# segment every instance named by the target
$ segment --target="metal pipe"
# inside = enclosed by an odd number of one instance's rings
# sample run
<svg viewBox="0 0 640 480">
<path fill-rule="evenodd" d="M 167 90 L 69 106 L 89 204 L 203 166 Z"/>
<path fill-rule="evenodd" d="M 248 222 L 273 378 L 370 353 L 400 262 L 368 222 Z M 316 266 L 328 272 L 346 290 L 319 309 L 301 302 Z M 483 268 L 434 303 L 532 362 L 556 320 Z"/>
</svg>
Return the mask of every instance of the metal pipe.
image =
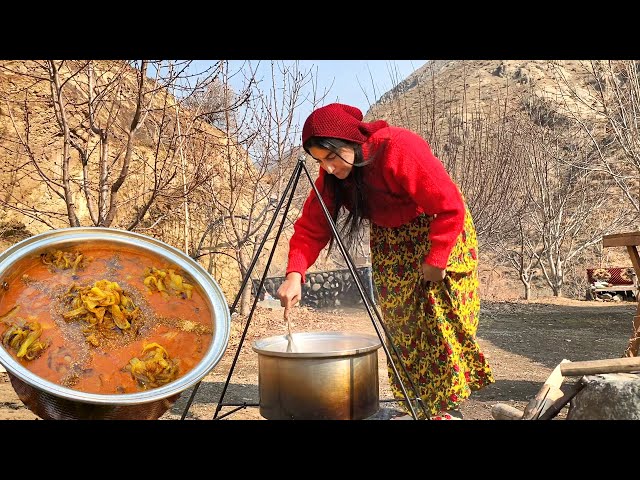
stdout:
<svg viewBox="0 0 640 480">
<path fill-rule="evenodd" d="M 234 301 L 230 309 L 231 314 L 234 312 L 258 259 L 261 252 L 274 224 L 285 199 L 290 192 L 289 199 L 274 243 L 276 245 L 284 225 L 289 208 L 295 192 L 295 188 L 300 176 L 302 163 L 300 158 L 295 168 L 276 208 L 272 219 L 267 229 L 252 261 Z M 215 419 L 222 405 L 222 400 L 226 392 L 232 374 L 243 344 L 259 295 L 256 295 L 252 308 L 247 319 L 245 327 L 239 344 L 233 360 L 232 365 L 221 394 L 214 416 Z M 201 382 L 198 382 L 194 387 L 180 420 L 184 420 Z M 256 292 L 260 292 L 268 272 L 268 269 L 276 249 L 273 247 L 266 266 L 259 286 Z"/>
</svg>

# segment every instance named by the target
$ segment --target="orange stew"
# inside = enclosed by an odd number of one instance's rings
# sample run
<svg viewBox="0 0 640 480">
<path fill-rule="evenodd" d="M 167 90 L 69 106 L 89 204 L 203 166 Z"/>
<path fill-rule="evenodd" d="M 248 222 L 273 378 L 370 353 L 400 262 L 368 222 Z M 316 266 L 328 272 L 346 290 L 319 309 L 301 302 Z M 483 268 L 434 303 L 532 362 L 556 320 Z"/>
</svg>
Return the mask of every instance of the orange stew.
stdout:
<svg viewBox="0 0 640 480">
<path fill-rule="evenodd" d="M 213 333 L 212 313 L 202 292 L 186 274 L 163 258 L 134 247 L 96 243 L 65 249 L 83 254 L 83 259 L 71 268 L 45 261 L 41 255 L 25 258 L 16 264 L 0 293 L 0 348 L 4 348 L 19 362 L 33 373 L 49 381 L 83 392 L 103 394 L 120 394 L 137 392 L 162 385 L 140 381 L 154 376 L 152 371 L 134 377 L 151 349 L 157 352 L 155 358 L 167 368 L 165 359 L 170 361 L 171 381 L 185 374 L 201 361 L 211 342 Z M 93 326 L 84 318 L 65 319 L 62 315 L 74 310 L 70 291 L 89 288 L 104 280 L 116 283 L 139 310 L 132 318 L 130 328 L 122 330 L 112 322 L 95 337 L 88 335 L 87 328 Z M 29 360 L 24 355 L 19 358 L 16 350 L 1 342 L 9 328 L 18 329 L 25 321 L 38 322 L 42 329 L 38 340 L 47 346 L 35 359 Z M 169 288 L 165 293 L 144 283 L 152 272 L 171 270 L 171 277 L 185 282 L 189 295 L 176 293 Z M 149 369 L 160 368 L 157 363 L 153 365 L 149 362 Z M 156 378 L 165 378 L 156 371 Z M 15 306 L 19 307 L 6 316 Z"/>
</svg>

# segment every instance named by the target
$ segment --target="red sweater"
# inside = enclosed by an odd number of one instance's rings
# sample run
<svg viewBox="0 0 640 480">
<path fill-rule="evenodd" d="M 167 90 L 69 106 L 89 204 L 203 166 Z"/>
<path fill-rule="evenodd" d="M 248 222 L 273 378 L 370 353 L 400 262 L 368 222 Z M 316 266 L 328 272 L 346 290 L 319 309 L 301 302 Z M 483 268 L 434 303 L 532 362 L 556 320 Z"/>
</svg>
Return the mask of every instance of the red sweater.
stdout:
<svg viewBox="0 0 640 480">
<path fill-rule="evenodd" d="M 427 142 L 417 134 L 402 128 L 389 126 L 376 131 L 363 146 L 364 158 L 368 158 L 371 151 L 386 142 L 385 154 L 365 166 L 364 179 L 369 188 L 369 213 L 371 223 L 384 227 L 395 227 L 408 223 L 423 213 L 435 217 L 431 222 L 429 236 L 431 247 L 423 262 L 443 269 L 447 266 L 448 258 L 463 227 L 465 212 L 465 205 L 458 188 L 444 168 L 439 159 L 434 156 Z M 291 237 L 287 272 L 300 272 L 304 283 L 306 271 L 316 260 L 319 254 L 329 241 L 332 233 L 315 193 L 312 189 L 304 204 L 301 216 L 294 224 L 294 233 Z M 315 184 L 330 212 L 334 210 L 330 192 L 324 190 L 325 171 L 321 169 Z"/>
</svg>

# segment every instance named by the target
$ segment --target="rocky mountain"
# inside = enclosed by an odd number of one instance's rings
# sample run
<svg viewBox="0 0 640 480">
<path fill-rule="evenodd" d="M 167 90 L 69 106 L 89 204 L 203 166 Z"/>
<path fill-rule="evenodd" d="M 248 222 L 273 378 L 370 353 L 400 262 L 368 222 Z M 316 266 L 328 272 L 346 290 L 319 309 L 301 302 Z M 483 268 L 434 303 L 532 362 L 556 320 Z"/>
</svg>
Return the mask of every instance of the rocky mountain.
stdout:
<svg viewBox="0 0 640 480">
<path fill-rule="evenodd" d="M 49 228 L 65 226 L 67 211 L 59 196 L 60 185 L 42 179 L 60 178 L 63 139 L 67 138 L 73 165 L 69 171 L 74 188 L 72 205 L 83 222 L 89 222 L 91 213 L 82 193 L 85 167 L 95 169 L 87 173 L 94 179 L 94 199 L 108 191 L 107 187 L 98 188 L 99 166 L 84 160 L 83 154 L 98 156 L 102 145 L 110 144 L 106 157 L 114 161 L 102 173 L 118 171 L 129 141 L 133 142 L 132 161 L 113 226 L 124 228 L 139 216 L 138 229 L 183 249 L 185 217 L 180 200 L 184 191 L 180 155 L 194 168 L 186 174 L 193 180 L 189 191 L 193 199 L 190 220 L 205 230 L 210 220 L 212 200 L 231 193 L 223 172 L 216 169 L 232 142 L 219 130 L 185 111 L 176 117 L 176 102 L 148 79 L 142 84 L 133 72 L 121 82 L 117 81 L 124 67 L 117 62 L 97 62 L 102 89 L 97 89 L 99 110 L 92 112 L 96 123 L 92 124 L 87 109 L 88 75 L 72 61 L 60 71 L 60 90 L 65 95 L 61 103 L 42 61 L 5 61 L 0 63 L 0 174 L 5 208 L 0 209 L 0 232 L 19 232 L 22 237 Z M 468 172 L 469 163 L 456 161 L 465 147 L 464 135 L 477 124 L 499 125 L 503 117 L 561 129 L 572 124 L 575 116 L 586 119 L 593 115 L 592 105 L 578 103 L 566 92 L 590 93 L 594 85 L 588 63 L 575 60 L 435 60 L 427 63 L 380 97 L 364 116 L 369 121 L 380 118 L 416 131 L 429 141 L 434 151 L 451 169 L 452 175 L 467 182 L 464 186 L 488 196 L 478 198 L 479 204 L 492 201 L 485 186 L 476 183 L 482 172 Z M 511 151 L 498 148 L 502 140 L 479 136 L 476 154 L 508 166 Z M 130 136 L 130 128 L 136 117 L 136 103 L 140 85 L 144 85 L 146 111 L 145 124 Z M 214 275 L 224 280 L 223 288 L 233 295 L 238 282 L 238 276 L 221 267 Z M 283 269 L 291 228 L 284 231 L 273 265 Z M 310 188 L 303 174 L 293 206 L 299 209 Z M 326 261 L 322 254 L 315 267 L 330 269 L 339 264 L 340 258 Z M 99 129 L 116 117 L 120 119 L 112 125 L 109 137 L 100 136 Z M 61 127 L 60 104 L 65 104 L 67 130 Z M 144 192 L 154 192 L 153 202 L 147 209 Z M 317 164 L 306 162 L 313 177 L 317 174 Z M 290 151 L 291 169 L 300 150 Z M 218 262 L 228 261 L 229 255 L 218 255 Z M 273 182 L 288 178 L 288 170 Z M 47 217 L 49 224 L 36 221 Z"/>
<path fill-rule="evenodd" d="M 529 193 L 516 183 L 510 191 L 506 187 L 507 171 L 519 162 L 525 170 L 509 173 L 515 180 L 541 172 L 549 166 L 547 160 L 555 159 L 566 167 L 547 171 L 559 176 L 551 182 L 562 182 L 565 174 L 577 176 L 577 169 L 593 171 L 582 188 L 576 179 L 572 187 L 575 200 L 566 208 L 589 210 L 589 203 L 576 192 L 579 187 L 592 199 L 591 220 L 582 226 L 576 240 L 593 243 L 594 249 L 585 249 L 572 272 L 572 282 L 584 279 L 584 265 L 630 263 L 625 251 L 601 251 L 598 231 L 605 232 L 603 224 L 626 231 L 640 228 L 640 223 L 626 195 L 638 201 L 640 184 L 637 167 L 622 151 L 606 114 L 623 125 L 625 111 L 616 110 L 616 101 L 609 103 L 610 112 L 605 112 L 602 101 L 611 101 L 615 96 L 632 95 L 634 74 L 620 65 L 576 60 L 438 60 L 428 62 L 378 99 L 365 115 L 365 120 L 385 119 L 390 123 L 414 130 L 426 139 L 465 193 L 474 213 L 483 244 L 490 244 L 500 225 L 510 220 L 513 215 L 493 212 L 494 218 L 488 218 L 486 207 L 495 203 L 503 212 L 519 199 L 523 202 Z M 561 208 L 562 193 L 557 191 L 557 207 Z M 608 168 L 617 173 L 607 175 Z M 629 136 L 636 131 L 629 129 Z"/>
<path fill-rule="evenodd" d="M 587 114 L 588 108 L 576 105 L 566 94 L 566 88 L 573 88 L 579 93 L 584 93 L 588 87 L 591 74 L 588 63 L 577 60 L 437 60 L 428 62 L 417 70 L 391 90 L 382 95 L 366 114 L 367 118 L 379 117 L 393 120 L 403 111 L 405 120 L 415 123 L 416 117 L 420 110 L 435 107 L 442 112 L 447 104 L 464 102 L 476 108 L 486 107 L 496 100 L 508 100 L 512 109 L 532 96 L 536 101 L 546 104 L 550 114 L 560 115 L 567 108 L 563 102 L 571 102 L 570 106 L 582 114 Z"/>
</svg>

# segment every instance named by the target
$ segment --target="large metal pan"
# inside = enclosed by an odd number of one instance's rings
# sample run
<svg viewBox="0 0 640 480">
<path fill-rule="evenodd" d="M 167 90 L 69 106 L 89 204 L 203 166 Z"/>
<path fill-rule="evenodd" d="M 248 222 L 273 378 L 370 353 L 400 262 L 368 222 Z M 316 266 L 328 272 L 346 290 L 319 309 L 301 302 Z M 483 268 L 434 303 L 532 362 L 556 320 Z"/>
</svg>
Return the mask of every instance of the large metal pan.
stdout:
<svg viewBox="0 0 640 480">
<path fill-rule="evenodd" d="M 224 294 L 217 283 L 203 267 L 179 250 L 153 238 L 137 233 L 115 229 L 94 227 L 88 228 L 79 227 L 49 231 L 29 238 L 12 246 L 0 254 L 0 284 L 6 279 L 10 279 L 22 259 L 36 255 L 52 247 L 63 249 L 72 246 L 81 246 L 95 241 L 108 242 L 116 249 L 123 247 L 139 249 L 167 259 L 185 272 L 198 284 L 209 303 L 214 334 L 210 345 L 202 360 L 183 376 L 163 386 L 145 391 L 126 394 L 94 394 L 73 390 L 40 378 L 22 365 L 0 345 L 0 362 L 6 369 L 14 389 L 23 403 L 38 416 L 44 419 L 157 419 L 173 405 L 183 391 L 200 381 L 221 359 L 228 344 L 230 333 L 230 314 Z"/>
<path fill-rule="evenodd" d="M 379 392 L 378 349 L 382 346 L 377 336 L 347 332 L 306 332 L 293 334 L 294 351 L 287 351 L 288 336 L 275 336 L 255 341 L 252 346 L 254 351 L 258 353 L 259 375 L 260 413 L 265 419 L 277 420 L 354 420 L 367 418 L 379 411 Z"/>
</svg>

